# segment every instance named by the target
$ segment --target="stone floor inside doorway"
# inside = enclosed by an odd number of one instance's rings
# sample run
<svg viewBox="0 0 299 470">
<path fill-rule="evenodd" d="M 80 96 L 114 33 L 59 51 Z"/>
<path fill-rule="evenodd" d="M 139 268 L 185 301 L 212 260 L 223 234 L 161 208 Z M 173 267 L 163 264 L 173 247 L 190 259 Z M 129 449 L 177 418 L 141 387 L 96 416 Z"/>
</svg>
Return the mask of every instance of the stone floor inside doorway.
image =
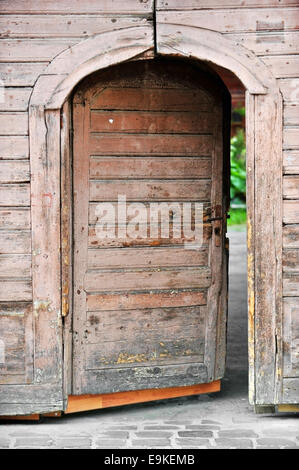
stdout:
<svg viewBox="0 0 299 470">
<path fill-rule="evenodd" d="M 276 449 L 299 448 L 299 414 L 256 415 L 248 402 L 247 357 L 246 274 L 246 232 L 230 230 L 230 276 L 227 371 L 222 383 L 222 390 L 218 393 L 162 401 L 65 416 L 61 418 L 45 418 L 41 424 L 16 423 L 0 424 L 0 448 L 104 448 L 108 449 L 127 448 L 151 448 L 194 449 L 211 448 L 215 449 L 234 448 L 255 448 Z"/>
</svg>

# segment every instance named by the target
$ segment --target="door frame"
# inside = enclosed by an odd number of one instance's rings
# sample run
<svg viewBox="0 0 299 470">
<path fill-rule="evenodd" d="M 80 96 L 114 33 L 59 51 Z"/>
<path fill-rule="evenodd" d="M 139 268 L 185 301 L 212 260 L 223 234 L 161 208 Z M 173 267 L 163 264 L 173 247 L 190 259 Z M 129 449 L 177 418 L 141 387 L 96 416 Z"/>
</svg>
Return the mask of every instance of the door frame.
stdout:
<svg viewBox="0 0 299 470">
<path fill-rule="evenodd" d="M 44 386 L 48 392 L 61 390 L 65 409 L 70 391 L 71 323 L 71 314 L 67 315 L 70 302 L 71 269 L 69 253 L 71 239 L 66 227 L 71 223 L 70 138 L 70 107 L 69 100 L 73 89 L 82 78 L 100 69 L 127 61 L 154 57 L 160 55 L 190 57 L 194 60 L 210 62 L 230 70 L 241 80 L 246 89 L 247 184 L 248 234 L 248 308 L 249 330 L 249 397 L 251 404 L 277 404 L 281 398 L 282 370 L 282 341 L 281 336 L 282 298 L 282 99 L 276 81 L 264 63 L 244 47 L 236 44 L 219 33 L 196 27 L 157 23 L 154 36 L 153 25 L 125 28 L 97 35 L 75 45 L 56 56 L 36 81 L 29 104 L 29 124 L 31 183 L 32 264 L 33 302 L 36 335 L 34 349 L 34 383 Z M 44 357 L 42 352 L 48 350 L 47 374 L 43 374 Z M 64 326 L 62 320 L 65 315 Z"/>
</svg>

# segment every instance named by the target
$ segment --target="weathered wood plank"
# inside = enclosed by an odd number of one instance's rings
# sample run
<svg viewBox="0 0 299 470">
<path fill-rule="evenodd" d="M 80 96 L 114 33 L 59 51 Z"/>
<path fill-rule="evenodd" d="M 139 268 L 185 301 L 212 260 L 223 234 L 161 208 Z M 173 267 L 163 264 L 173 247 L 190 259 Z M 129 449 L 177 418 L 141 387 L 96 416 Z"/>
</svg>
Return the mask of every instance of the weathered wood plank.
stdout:
<svg viewBox="0 0 299 470">
<path fill-rule="evenodd" d="M 283 203 L 283 223 L 286 224 L 299 224 L 299 201 L 285 200 Z"/>
<path fill-rule="evenodd" d="M 282 399 L 283 403 L 287 403 L 294 404 L 299 403 L 298 391 L 299 387 L 299 378 L 286 378 L 284 379 L 283 380 L 283 394 Z"/>
<path fill-rule="evenodd" d="M 291 150 L 285 150 L 283 153 L 283 168 L 284 174 L 299 174 L 299 151 Z"/>
<path fill-rule="evenodd" d="M 30 228 L 30 208 L 25 208 L 0 208 L 0 224 L 1 230 L 5 230 L 24 229 L 26 230 Z"/>
<path fill-rule="evenodd" d="M 211 273 L 209 268 L 202 267 L 194 269 L 182 269 L 180 270 L 172 268 L 161 270 L 126 272 L 110 272 L 108 277 L 106 272 L 87 271 L 84 282 L 84 288 L 88 292 L 121 291 L 130 289 L 137 290 L 183 288 L 202 288 L 209 287 L 211 282 Z"/>
<path fill-rule="evenodd" d="M 0 159 L 27 159 L 29 152 L 29 144 L 27 136 L 0 136 Z"/>
<path fill-rule="evenodd" d="M 255 8 L 242 9 L 238 8 L 230 9 L 217 9 L 212 12 L 209 8 L 187 11 L 186 7 L 176 8 L 176 11 L 162 11 L 157 13 L 158 21 L 166 23 L 194 26 L 200 28 L 206 28 L 208 24 L 208 29 L 226 33 L 230 32 L 235 33 L 240 31 L 245 32 L 267 31 L 296 30 L 298 26 L 297 14 L 298 10 L 295 8 L 278 8 L 274 10 L 271 8 L 258 9 L 258 16 Z M 246 8 L 246 2 L 243 6 Z"/>
<path fill-rule="evenodd" d="M 30 231 L 22 230 L 13 231 L 7 230 L 0 230 L 0 246 L 1 254 L 17 253 L 24 254 L 29 254 L 31 250 L 31 235 Z"/>
<path fill-rule="evenodd" d="M 165 200 L 178 201 L 182 200 L 189 201 L 206 201 L 210 199 L 211 183 L 210 179 L 202 179 L 197 180 L 178 180 L 174 181 L 160 180 L 149 181 L 144 179 L 140 185 L 140 180 L 129 180 L 125 181 L 121 180 L 117 181 L 103 180 L 102 181 L 94 180 L 90 181 L 90 201 L 117 201 L 119 195 L 125 195 L 128 201 L 161 201 Z"/>
<path fill-rule="evenodd" d="M 203 91 L 198 89 L 185 89 L 179 94 L 177 88 L 141 88 L 125 87 L 125 94 L 124 88 L 112 87 L 103 89 L 100 89 L 91 102 L 91 109 L 124 110 L 157 111 L 177 111 L 200 112 L 207 112 L 211 111 L 211 104 L 207 94 Z"/>
<path fill-rule="evenodd" d="M 128 13 L 132 15 L 151 12 L 153 7 L 153 0 L 148 0 L 140 2 L 139 0 L 127 0 L 124 4 L 123 0 L 101 0 L 101 5 L 99 6 L 98 0 L 90 0 L 82 4 L 81 0 L 75 0 L 70 4 L 69 0 L 60 0 L 57 4 L 57 0 L 43 0 L 42 11 L 46 14 L 64 14 L 69 13 L 73 14 L 80 13 L 93 13 L 98 14 L 100 12 L 104 14 L 115 13 Z M 34 0 L 29 0 L 25 2 L 22 0 L 15 0 L 13 8 L 10 0 L 2 0 L 0 11 L 3 13 L 8 13 L 39 14 L 41 11 L 41 5 L 37 5 Z"/>
<path fill-rule="evenodd" d="M 77 43 L 79 39 L 64 38 L 57 39 L 49 38 L 45 41 L 42 39 L 1 39 L 0 60 L 2 62 L 47 62 L 51 60 L 60 53 Z"/>
<path fill-rule="evenodd" d="M 91 132 L 106 132 L 136 133 L 140 132 L 151 133 L 184 133 L 195 134 L 200 130 L 201 133 L 210 133 L 213 129 L 213 121 L 211 113 L 189 112 L 162 112 L 124 111 L 91 111 Z"/>
<path fill-rule="evenodd" d="M 173 289 L 169 291 L 131 292 L 130 295 L 118 294 L 110 294 L 106 293 L 102 294 L 88 294 L 87 299 L 87 310 L 90 311 L 138 309 L 148 308 L 149 304 L 153 308 L 182 307 L 186 306 L 205 305 L 207 301 L 207 290 L 179 290 Z"/>
<path fill-rule="evenodd" d="M 284 272 L 299 272 L 299 250 L 297 249 L 284 249 L 283 254 L 282 262 Z"/>
<path fill-rule="evenodd" d="M 126 28 L 134 26 L 143 25 L 145 21 L 145 15 L 118 15 L 116 11 L 113 16 L 110 15 L 96 14 L 101 12 L 101 6 L 97 13 L 90 15 L 86 14 L 82 15 L 72 14 L 52 14 L 50 17 L 49 14 L 42 14 L 44 10 L 41 8 L 39 14 L 30 15 L 30 22 L 27 15 L 18 14 L 14 15 L 2 15 L 0 19 L 0 37 L 5 38 L 47 38 L 52 37 L 56 38 L 67 37 L 80 37 L 84 38 L 107 31 L 122 28 Z"/>
<path fill-rule="evenodd" d="M 284 298 L 283 306 L 284 310 L 284 334 L 283 338 L 284 342 L 284 350 L 283 354 L 284 356 L 283 361 L 284 369 L 283 373 L 284 377 L 299 377 L 299 298 Z"/>
<path fill-rule="evenodd" d="M 288 175 L 283 177 L 283 197 L 286 199 L 299 199 L 299 175 L 294 176 L 292 175 Z"/>
<path fill-rule="evenodd" d="M 0 285 L 0 301 L 15 301 L 13 302 L 22 301 L 28 301 L 32 300 L 32 286 L 30 280 L 19 280 L 13 279 L 15 280 L 1 280 Z"/>
<path fill-rule="evenodd" d="M 156 6 L 157 10 L 194 10 L 207 9 L 230 8 L 243 9 L 251 7 L 252 8 L 260 7 L 260 9 L 262 12 L 261 8 L 270 7 L 276 7 L 297 5 L 297 0 L 245 0 L 247 1 L 241 0 L 186 0 L 182 3 L 181 0 L 157 0 Z"/>
<path fill-rule="evenodd" d="M 276 78 L 286 78 L 291 77 L 298 78 L 299 60 L 299 55 L 282 55 L 280 56 L 263 56 L 261 57 L 263 61 L 271 71 Z"/>
<path fill-rule="evenodd" d="M 92 157 L 90 160 L 89 170 L 91 179 L 111 179 L 115 178 L 119 179 L 134 178 L 150 178 L 167 179 L 174 178 L 178 179 L 187 178 L 209 178 L 211 174 L 211 158 L 202 158 L 184 157 L 184 159 L 177 157 L 124 157 L 118 156 L 116 157 Z"/>
<path fill-rule="evenodd" d="M 7 254 L 3 255 L 0 255 L 0 278 L 8 278 L 15 277 L 19 278 L 26 277 L 31 277 L 31 255 L 15 254 Z"/>
<path fill-rule="evenodd" d="M 0 160 L 0 183 L 4 183 L 29 182 L 30 180 L 30 174 L 29 161 L 23 160 Z"/>
<path fill-rule="evenodd" d="M 284 296 L 297 297 L 299 296 L 299 273 L 285 273 L 283 277 L 283 294 Z"/>
<path fill-rule="evenodd" d="M 113 134 L 115 135 L 105 134 L 92 134 L 90 138 L 90 143 L 89 150 L 92 155 L 105 155 L 109 154 L 114 155 L 142 155 L 155 154 L 160 156 L 167 155 L 174 155 L 179 156 L 184 155 L 191 156 L 210 156 L 211 152 L 213 139 L 211 135 L 186 135 L 182 136 L 176 135 L 168 135 L 162 139 L 159 135 L 145 135 L 141 134 L 133 135 Z"/>
<path fill-rule="evenodd" d="M 62 405 L 62 391 L 61 384 L 54 383 L 56 384 L 41 384 L 19 385 L 16 386 L 12 385 L 7 386 L 2 384 L 0 387 L 0 403 L 3 404 L 2 410 L 0 409 L 1 414 L 12 414 L 7 409 L 7 404 L 15 404 L 18 409 L 20 414 L 28 414 L 22 409 L 26 410 L 26 404 L 30 404 L 32 412 L 34 411 L 38 412 L 39 408 L 42 408 L 42 404 L 54 406 L 55 404 Z M 4 405 L 6 405 L 6 413 L 2 411 L 5 410 Z M 43 411 L 47 411 L 47 407 L 45 406 Z"/>
<path fill-rule="evenodd" d="M 111 269 L 126 266 L 127 268 L 132 267 L 149 267 L 172 266 L 200 266 L 208 264 L 208 247 L 206 247 L 201 250 L 185 250 L 183 247 L 179 248 L 173 247 L 172 249 L 166 248 L 152 248 L 124 248 L 100 249 L 88 250 L 88 268 L 90 269 L 105 268 L 106 267 Z"/>
<path fill-rule="evenodd" d="M 93 248 L 100 247 L 125 247 L 150 246 L 157 247 L 162 246 L 181 245 L 185 243 L 189 243 L 195 240 L 195 234 L 182 234 L 181 237 L 173 236 L 168 237 L 162 236 L 161 228 L 157 226 L 158 235 L 147 233 L 147 238 L 134 238 L 129 234 L 121 234 L 121 237 L 109 238 L 102 238 L 102 234 L 99 238 L 95 226 L 90 226 L 88 232 L 88 246 Z M 212 228 L 211 224 L 203 224 L 203 232 L 202 241 L 205 245 L 211 237 L 212 233 Z"/>
<path fill-rule="evenodd" d="M 5 87 L 3 91 L 4 99 L 1 100 L 0 107 L 0 111 L 27 111 L 29 99 L 33 88 L 27 87 L 22 87 L 18 88 L 10 87 Z"/>
<path fill-rule="evenodd" d="M 282 93 L 284 101 L 289 103 L 292 104 L 299 102 L 299 80 L 298 78 L 286 79 L 288 78 L 284 79 L 280 79 L 278 80 L 279 84 L 279 87 Z"/>
<path fill-rule="evenodd" d="M 291 128 L 293 127 L 287 127 L 289 128 L 284 128 L 283 133 L 283 148 L 286 149 L 298 149 L 299 145 L 299 127 Z"/>
<path fill-rule="evenodd" d="M 139 390 L 151 388 L 156 388 L 173 387 L 178 386 L 178 381 L 181 386 L 194 385 L 194 383 L 203 383 L 207 382 L 207 374 L 206 365 L 199 363 L 182 364 L 150 367 L 126 367 L 118 369 L 108 369 L 89 371 L 86 372 L 87 377 L 80 394 L 85 393 L 111 393 L 111 389 L 115 392 L 120 391 Z"/>
<path fill-rule="evenodd" d="M 0 184 L 0 206 L 30 206 L 30 183 L 19 184 L 21 183 L 13 183 L 11 184 Z"/>
<path fill-rule="evenodd" d="M 283 247 L 286 248 L 299 248 L 299 224 L 295 225 L 287 225 L 283 227 Z"/>
<path fill-rule="evenodd" d="M 35 360 L 34 375 L 34 380 L 40 383 L 52 383 L 55 390 L 54 383 L 59 383 L 62 392 L 62 373 L 61 366 L 62 362 L 61 313 L 61 298 L 60 291 L 61 287 L 60 240 L 60 121 L 60 110 L 45 112 L 41 105 L 40 107 L 30 107 L 30 143 L 31 171 L 33 175 L 31 183 L 32 257 L 32 284 L 34 303 L 35 334 L 34 353 Z M 47 355 L 43 352 L 47 349 Z"/>
<path fill-rule="evenodd" d="M 4 85 L 4 86 L 17 87 L 17 86 L 24 87 L 29 87 L 34 85 L 38 77 L 44 70 L 48 64 L 48 62 L 39 63 L 37 62 L 32 63 L 32 62 L 25 63 L 21 62 L 20 63 L 14 62 L 12 63 L 0 63 L 0 77 Z"/>
<path fill-rule="evenodd" d="M 28 135 L 28 117 L 27 113 L 12 113 L 9 112 L 5 113 L 0 113 L 0 133 L 3 135 Z"/>
<path fill-rule="evenodd" d="M 284 120 L 284 125 L 287 126 L 299 125 L 299 104 L 295 104 L 289 105 L 285 104 L 284 107 L 284 112 L 283 116 Z"/>
<path fill-rule="evenodd" d="M 299 40 L 297 32 L 289 32 L 279 28 L 277 30 L 269 28 L 269 31 L 263 30 L 254 32 L 234 33 L 229 33 L 224 36 L 237 44 L 240 44 L 253 52 L 258 56 L 277 55 L 288 54 L 295 54 L 299 52 Z M 284 23 L 279 21 L 278 25 L 282 25 Z M 258 20 L 256 24 L 260 24 Z"/>
</svg>

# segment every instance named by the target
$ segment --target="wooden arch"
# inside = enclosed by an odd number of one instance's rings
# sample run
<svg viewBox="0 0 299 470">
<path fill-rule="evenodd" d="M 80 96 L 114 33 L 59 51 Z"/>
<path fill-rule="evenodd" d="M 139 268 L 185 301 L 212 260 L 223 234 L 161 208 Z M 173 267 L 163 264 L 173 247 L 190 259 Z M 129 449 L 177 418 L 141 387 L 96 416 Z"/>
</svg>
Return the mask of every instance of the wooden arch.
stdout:
<svg viewBox="0 0 299 470">
<path fill-rule="evenodd" d="M 222 34 L 199 28 L 158 23 L 154 42 L 153 26 L 149 25 L 122 29 L 97 35 L 79 43 L 64 51 L 53 60 L 37 80 L 29 103 L 29 126 L 31 175 L 32 273 L 35 331 L 34 360 L 34 383 L 52 395 L 51 402 L 43 396 L 44 403 L 49 403 L 48 411 L 65 408 L 67 396 L 70 392 L 68 385 L 68 371 L 63 372 L 63 354 L 67 363 L 70 353 L 66 341 L 63 353 L 62 342 L 62 316 L 67 313 L 68 306 L 70 274 L 68 253 L 66 247 L 69 241 L 64 233 L 64 222 L 69 222 L 69 207 L 61 203 L 62 197 L 68 201 L 69 195 L 66 187 L 69 147 L 68 98 L 77 83 L 86 76 L 97 70 L 126 61 L 136 59 L 140 56 L 154 58 L 155 54 L 183 56 L 212 62 L 230 70 L 240 78 L 247 90 L 247 101 L 248 245 L 249 305 L 250 399 L 252 403 L 261 404 L 275 403 L 280 391 L 280 363 L 274 359 L 280 357 L 281 275 L 282 244 L 281 239 L 282 203 L 281 198 L 282 176 L 281 99 L 274 80 L 263 62 L 243 47 L 224 38 Z M 63 373 L 66 385 L 63 391 Z"/>
</svg>

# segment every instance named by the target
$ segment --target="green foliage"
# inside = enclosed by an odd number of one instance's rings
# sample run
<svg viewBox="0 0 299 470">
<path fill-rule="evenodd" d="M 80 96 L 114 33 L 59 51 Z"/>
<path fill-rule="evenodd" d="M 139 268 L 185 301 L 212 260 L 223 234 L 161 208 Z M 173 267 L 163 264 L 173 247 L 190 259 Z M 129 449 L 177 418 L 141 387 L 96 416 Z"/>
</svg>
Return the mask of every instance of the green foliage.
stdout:
<svg viewBox="0 0 299 470">
<path fill-rule="evenodd" d="M 230 153 L 231 167 L 230 190 L 231 204 L 236 205 L 243 205 L 246 200 L 246 152 L 244 130 L 239 130 L 236 136 L 231 138 Z"/>
<path fill-rule="evenodd" d="M 246 223 L 246 209 L 244 208 L 231 208 L 229 212 L 230 217 L 227 221 L 228 226 L 239 225 L 247 224 Z"/>
</svg>

